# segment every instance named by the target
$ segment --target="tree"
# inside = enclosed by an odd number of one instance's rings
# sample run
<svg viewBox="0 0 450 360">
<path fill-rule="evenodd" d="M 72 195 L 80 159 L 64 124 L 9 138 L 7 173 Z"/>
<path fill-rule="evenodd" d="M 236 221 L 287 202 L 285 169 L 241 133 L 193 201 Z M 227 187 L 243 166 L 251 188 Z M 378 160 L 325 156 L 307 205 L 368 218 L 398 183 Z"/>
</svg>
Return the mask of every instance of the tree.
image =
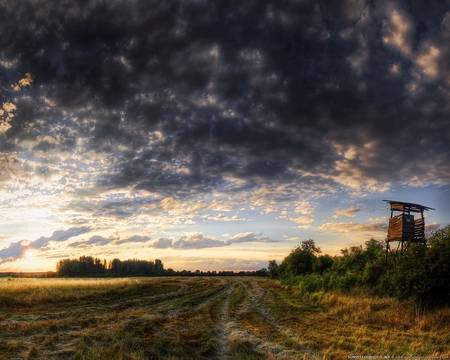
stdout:
<svg viewBox="0 0 450 360">
<path fill-rule="evenodd" d="M 119 259 L 115 258 L 116 259 L 113 259 L 111 263 L 111 267 L 110 269 L 112 274 L 118 276 L 120 276 L 122 273 L 122 267 L 121 262 Z"/>
<path fill-rule="evenodd" d="M 427 256 L 426 260 L 430 265 L 429 267 L 430 275 L 435 281 L 434 287 L 431 295 L 435 302 L 450 303 L 450 225 L 446 227 L 435 231 L 428 240 Z"/>
<path fill-rule="evenodd" d="M 349 248 L 345 248 L 340 250 L 342 256 L 333 263 L 333 271 L 337 272 L 337 274 L 342 276 L 349 272 L 356 273 L 361 273 L 364 271 L 366 264 L 366 260 L 365 253 L 362 246 L 353 246 Z"/>
<path fill-rule="evenodd" d="M 312 273 L 313 268 L 312 267 L 314 262 L 316 258 L 313 252 L 305 250 L 298 246 L 292 250 L 290 254 L 283 260 L 286 275 L 302 275 Z"/>
<path fill-rule="evenodd" d="M 156 259 L 155 262 L 155 274 L 156 276 L 160 276 L 163 275 L 164 269 L 164 267 L 162 261 L 160 259 Z"/>
<path fill-rule="evenodd" d="M 313 264 L 313 272 L 315 273 L 322 274 L 332 267 L 334 260 L 330 255 L 326 254 L 325 255 L 319 256 Z"/>
<path fill-rule="evenodd" d="M 432 303 L 434 299 L 431 296 L 436 280 L 431 273 L 429 259 L 427 259 L 427 245 L 420 243 L 414 243 L 409 245 L 408 249 L 398 258 L 396 265 L 389 274 L 390 288 L 392 292 L 397 298 L 413 300 L 416 305 L 424 306 Z"/>
<path fill-rule="evenodd" d="M 375 238 L 371 238 L 371 239 L 365 242 L 365 254 L 366 260 L 370 262 L 374 262 L 379 258 L 383 256 L 384 252 L 385 246 L 384 242 L 379 241 L 374 239 Z"/>
<path fill-rule="evenodd" d="M 313 239 L 309 239 L 301 242 L 300 246 L 302 250 L 307 251 L 315 255 L 321 253 L 321 250 L 318 246 L 317 248 Z"/>
<path fill-rule="evenodd" d="M 270 260 L 268 264 L 268 269 L 267 276 L 270 278 L 274 278 L 278 277 L 279 273 L 279 266 L 276 261 L 277 260 Z"/>
</svg>

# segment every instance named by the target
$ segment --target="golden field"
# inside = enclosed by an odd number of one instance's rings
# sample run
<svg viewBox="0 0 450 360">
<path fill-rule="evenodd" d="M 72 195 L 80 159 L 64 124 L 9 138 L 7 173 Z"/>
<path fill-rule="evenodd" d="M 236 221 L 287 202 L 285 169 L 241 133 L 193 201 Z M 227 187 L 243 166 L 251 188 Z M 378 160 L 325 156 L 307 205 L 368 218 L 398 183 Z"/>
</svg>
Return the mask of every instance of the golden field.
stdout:
<svg viewBox="0 0 450 360">
<path fill-rule="evenodd" d="M 343 359 L 352 356 L 370 356 L 382 358 L 386 356 L 450 358 L 450 309 L 424 311 L 416 309 L 409 304 L 392 299 L 371 297 L 361 291 L 348 295 L 333 293 L 298 294 L 295 288 L 289 288 L 269 279 L 254 277 L 162 277 L 158 278 L 94 279 L 56 279 L 0 278 L 0 359 L 322 359 Z"/>
</svg>

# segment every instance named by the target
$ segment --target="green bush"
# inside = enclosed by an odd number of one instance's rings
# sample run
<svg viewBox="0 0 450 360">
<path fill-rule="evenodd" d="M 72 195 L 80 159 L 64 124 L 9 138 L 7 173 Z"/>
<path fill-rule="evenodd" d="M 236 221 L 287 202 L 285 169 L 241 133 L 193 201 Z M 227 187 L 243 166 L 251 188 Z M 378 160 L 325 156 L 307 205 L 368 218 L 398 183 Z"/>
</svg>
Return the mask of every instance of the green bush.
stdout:
<svg viewBox="0 0 450 360">
<path fill-rule="evenodd" d="M 433 233 L 428 242 L 429 246 L 427 256 L 427 260 L 429 264 L 430 272 L 431 276 L 434 280 L 434 286 L 430 295 L 436 304 L 450 304 L 450 225 Z"/>
<path fill-rule="evenodd" d="M 429 304 L 432 299 L 430 299 L 430 294 L 434 285 L 434 280 L 430 271 L 429 265 L 427 261 L 427 254 L 428 250 L 426 245 L 417 243 L 410 245 L 406 251 L 398 257 L 394 267 L 385 275 L 385 279 L 381 282 L 382 288 L 388 294 L 402 300 L 410 300 L 419 305 Z"/>
<path fill-rule="evenodd" d="M 334 262 L 334 260 L 330 255 L 326 254 L 325 255 L 319 256 L 315 261 L 312 266 L 313 272 L 318 274 L 322 274 L 327 271 L 331 268 Z"/>
<path fill-rule="evenodd" d="M 433 233 L 427 244 L 417 243 L 410 244 L 402 254 L 397 254 L 395 263 L 386 265 L 385 260 L 384 243 L 373 239 L 366 241 L 365 246 L 355 246 L 341 250 L 342 256 L 333 258 L 328 255 L 318 256 L 320 249 L 315 246 L 314 242 L 310 239 L 293 249 L 279 266 L 273 261 L 269 264 L 275 277 L 280 278 L 283 284 L 298 288 L 301 294 L 332 290 L 347 291 L 359 286 L 364 286 L 377 295 L 385 295 L 413 301 L 417 306 L 424 307 L 450 304 L 450 225 Z"/>
<path fill-rule="evenodd" d="M 386 268 L 385 259 L 381 257 L 375 261 L 371 263 L 371 262 L 366 263 L 366 266 L 363 273 L 362 280 L 363 284 L 371 286 L 376 286 L 380 280 L 380 279 L 386 271 Z"/>
<path fill-rule="evenodd" d="M 437 231 L 428 239 L 428 245 L 418 243 L 410 244 L 401 256 L 398 256 L 395 265 L 385 274 L 381 278 L 377 285 L 378 289 L 385 294 L 397 297 L 399 299 L 407 299 L 412 301 L 417 305 L 423 307 L 450 304 L 450 226 L 446 227 Z"/>
<path fill-rule="evenodd" d="M 312 274 L 308 275 L 302 276 L 298 286 L 300 292 L 303 293 L 307 293 L 305 292 L 312 293 L 317 292 L 323 290 L 323 281 L 324 283 L 322 276 L 315 274 Z"/>
<path fill-rule="evenodd" d="M 346 274 L 340 277 L 338 284 L 338 289 L 342 291 L 347 291 L 351 289 L 360 284 L 361 284 L 362 280 L 362 276 L 358 274 L 352 273 L 346 273 Z"/>
</svg>

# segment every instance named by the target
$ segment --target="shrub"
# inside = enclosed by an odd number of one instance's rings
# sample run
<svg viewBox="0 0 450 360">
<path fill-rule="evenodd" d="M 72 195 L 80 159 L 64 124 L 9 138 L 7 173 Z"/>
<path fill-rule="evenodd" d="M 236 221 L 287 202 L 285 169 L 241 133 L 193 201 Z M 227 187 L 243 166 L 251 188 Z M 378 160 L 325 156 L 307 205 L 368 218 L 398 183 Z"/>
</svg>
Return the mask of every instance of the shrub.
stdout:
<svg viewBox="0 0 450 360">
<path fill-rule="evenodd" d="M 346 273 L 346 274 L 340 277 L 338 284 L 338 289 L 342 291 L 346 291 L 349 290 L 362 282 L 362 276 L 354 273 Z"/>
<path fill-rule="evenodd" d="M 313 264 L 312 268 L 314 273 L 322 274 L 331 268 L 333 264 L 334 260 L 330 255 L 326 254 L 325 255 L 319 256 L 315 261 Z"/>
<path fill-rule="evenodd" d="M 312 274 L 308 275 L 302 276 L 298 286 L 301 293 L 305 293 L 307 292 L 312 293 L 317 292 L 323 289 L 323 280 L 322 276 L 315 274 Z"/>
</svg>

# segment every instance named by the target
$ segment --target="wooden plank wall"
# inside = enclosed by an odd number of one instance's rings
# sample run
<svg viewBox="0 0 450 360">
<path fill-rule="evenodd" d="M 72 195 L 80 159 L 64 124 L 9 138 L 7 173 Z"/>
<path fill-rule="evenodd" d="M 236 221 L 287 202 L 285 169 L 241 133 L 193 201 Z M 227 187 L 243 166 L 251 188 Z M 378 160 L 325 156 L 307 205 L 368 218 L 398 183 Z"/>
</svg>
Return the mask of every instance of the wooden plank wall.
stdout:
<svg viewBox="0 0 450 360">
<path fill-rule="evenodd" d="M 419 239 L 423 239 L 425 236 L 425 229 L 424 218 L 423 217 L 416 219 L 414 222 L 414 237 Z"/>
<path fill-rule="evenodd" d="M 403 214 L 401 214 L 390 218 L 389 222 L 388 235 L 388 241 L 393 241 L 397 240 L 402 239 L 403 231 Z"/>
<path fill-rule="evenodd" d="M 420 221 L 414 221 L 414 215 L 401 214 L 390 218 L 389 222 L 388 237 L 388 241 L 395 241 L 413 239 L 418 237 L 422 233 L 418 230 L 423 226 L 423 218 L 416 219 Z"/>
</svg>

